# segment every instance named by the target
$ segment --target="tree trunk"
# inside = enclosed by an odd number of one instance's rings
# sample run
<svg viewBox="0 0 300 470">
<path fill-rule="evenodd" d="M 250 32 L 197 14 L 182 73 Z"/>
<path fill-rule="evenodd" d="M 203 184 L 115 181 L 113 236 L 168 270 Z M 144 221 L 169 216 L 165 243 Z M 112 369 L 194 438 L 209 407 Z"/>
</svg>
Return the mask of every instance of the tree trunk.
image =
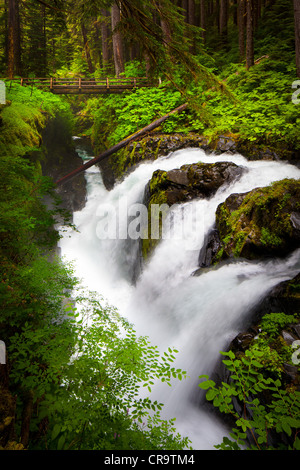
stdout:
<svg viewBox="0 0 300 470">
<path fill-rule="evenodd" d="M 32 416 L 33 408 L 33 399 L 34 395 L 32 391 L 28 391 L 25 396 L 23 402 L 22 423 L 20 440 L 24 447 L 26 449 L 29 443 L 30 428 L 30 424 Z"/>
<path fill-rule="evenodd" d="M 40 8 L 42 21 L 41 25 L 40 46 L 39 48 L 41 52 L 41 67 L 40 72 L 42 76 L 47 76 L 47 43 L 46 22 L 46 9 L 45 5 L 40 5 Z"/>
<path fill-rule="evenodd" d="M 233 21 L 236 26 L 237 26 L 238 22 L 237 15 L 238 4 L 238 0 L 233 0 L 232 8 L 233 16 Z"/>
<path fill-rule="evenodd" d="M 261 17 L 261 0 L 255 0 L 255 13 L 254 28 L 257 29 L 259 22 L 259 21 Z"/>
<path fill-rule="evenodd" d="M 168 21 L 162 16 L 160 16 L 160 22 L 164 40 L 165 43 L 168 44 L 170 43 L 172 38 L 171 35 L 171 30 Z M 161 6 L 159 3 L 159 7 L 162 12 Z"/>
<path fill-rule="evenodd" d="M 205 0 L 200 0 L 200 28 L 202 29 L 201 34 L 203 41 L 204 45 L 205 44 L 206 38 L 206 9 Z"/>
<path fill-rule="evenodd" d="M 111 32 L 109 24 L 112 21 L 108 19 L 110 14 L 107 10 L 101 8 L 101 16 L 102 16 L 100 28 L 101 29 L 101 33 L 102 55 L 102 60 L 103 68 L 106 72 L 110 67 L 111 62 L 112 58 L 112 53 L 110 45 L 110 40 Z"/>
<path fill-rule="evenodd" d="M 88 42 L 87 33 L 85 25 L 82 22 L 81 24 L 81 28 L 83 39 L 84 46 L 86 58 L 88 66 L 88 69 L 90 74 L 94 73 L 94 69 L 91 58 Z"/>
<path fill-rule="evenodd" d="M 124 71 L 124 59 L 123 44 L 123 40 L 121 35 L 119 31 L 115 31 L 115 29 L 118 24 L 120 20 L 120 11 L 118 6 L 115 2 L 111 8 L 111 20 L 113 36 L 113 49 L 115 69 L 115 73 L 117 77 Z"/>
<path fill-rule="evenodd" d="M 182 0 L 182 7 L 184 11 L 183 12 L 184 17 L 186 22 L 188 22 L 188 0 Z"/>
<path fill-rule="evenodd" d="M 228 13 L 228 0 L 221 0 L 220 3 L 220 30 L 221 40 L 224 45 L 227 41 L 227 33 Z"/>
<path fill-rule="evenodd" d="M 254 65 L 254 42 L 253 21 L 253 0 L 246 0 L 247 2 L 247 24 L 246 53 L 246 66 L 247 70 L 252 66 Z"/>
<path fill-rule="evenodd" d="M 8 39 L 7 43 L 8 53 L 8 74 L 9 78 L 13 78 L 15 74 L 20 74 L 21 64 L 20 30 L 19 7 L 19 0 L 8 0 L 8 19 L 7 23 L 8 31 Z"/>
<path fill-rule="evenodd" d="M 188 0 L 188 24 L 194 26 L 196 25 L 195 10 L 195 0 Z M 190 49 L 190 53 L 193 54 L 195 53 L 195 42 L 194 38 L 195 37 L 191 37 L 191 44 Z M 191 36 L 194 34 L 192 33 L 191 33 Z"/>
<path fill-rule="evenodd" d="M 218 32 L 220 35 L 220 0 L 215 0 L 215 5 L 214 9 L 215 21 L 216 27 L 217 25 Z"/>
<path fill-rule="evenodd" d="M 195 0 L 188 0 L 188 23 L 191 25 L 195 25 Z"/>
<path fill-rule="evenodd" d="M 295 49 L 296 61 L 297 77 L 300 77 L 300 5 L 299 0 L 294 0 L 294 10 L 295 30 Z"/>
<path fill-rule="evenodd" d="M 56 185 L 60 185 L 73 178 L 87 169 L 91 167 L 97 163 L 107 158 L 114 153 L 127 146 L 131 142 L 143 136 L 154 129 L 160 126 L 164 122 L 172 115 L 184 111 L 188 107 L 188 103 L 186 103 L 176 108 L 167 114 L 161 117 L 154 121 L 150 124 L 118 143 L 109 149 L 105 150 L 103 153 L 96 157 L 95 157 L 88 162 L 82 165 L 73 171 L 56 182 Z"/>
<path fill-rule="evenodd" d="M 239 57 L 241 62 L 244 60 L 245 56 L 245 23 L 246 13 L 245 4 L 245 0 L 238 0 L 238 22 L 239 42 Z"/>
</svg>

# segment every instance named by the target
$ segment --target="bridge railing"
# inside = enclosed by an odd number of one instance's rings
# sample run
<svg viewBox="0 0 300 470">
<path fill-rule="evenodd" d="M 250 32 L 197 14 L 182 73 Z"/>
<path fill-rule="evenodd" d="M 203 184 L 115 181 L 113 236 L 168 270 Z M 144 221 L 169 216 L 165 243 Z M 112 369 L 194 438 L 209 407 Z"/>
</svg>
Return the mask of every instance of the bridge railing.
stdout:
<svg viewBox="0 0 300 470">
<path fill-rule="evenodd" d="M 53 77 L 49 78 L 25 78 L 3 79 L 5 82 L 19 83 L 23 86 L 27 85 L 28 86 L 32 85 L 41 88 L 55 89 L 62 88 L 71 88 L 75 89 L 94 88 L 100 87 L 109 89 L 110 88 L 129 88 L 153 86 L 149 81 L 147 77 L 139 77 L 113 78 L 109 77 L 92 79 L 74 78 L 58 78 Z"/>
</svg>

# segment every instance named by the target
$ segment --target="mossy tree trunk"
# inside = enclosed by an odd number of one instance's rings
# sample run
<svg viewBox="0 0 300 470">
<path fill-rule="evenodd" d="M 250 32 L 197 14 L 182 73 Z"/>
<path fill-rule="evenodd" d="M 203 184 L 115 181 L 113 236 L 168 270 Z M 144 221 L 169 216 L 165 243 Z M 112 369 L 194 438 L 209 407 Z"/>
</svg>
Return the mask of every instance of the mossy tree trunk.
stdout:
<svg viewBox="0 0 300 470">
<path fill-rule="evenodd" d="M 82 21 L 81 25 L 81 29 L 83 40 L 84 47 L 86 59 L 87 60 L 88 68 L 90 74 L 94 73 L 94 68 L 91 57 L 88 41 L 87 32 L 85 24 Z"/>
<path fill-rule="evenodd" d="M 7 69 L 9 78 L 13 78 L 15 74 L 19 75 L 21 71 L 21 58 L 20 35 L 20 27 L 19 4 L 19 0 L 8 0 L 8 39 L 7 43 L 8 49 L 8 65 Z"/>
<path fill-rule="evenodd" d="M 124 60 L 123 41 L 122 37 L 119 31 L 116 29 L 120 20 L 120 10 L 118 4 L 114 3 L 111 8 L 111 20 L 113 35 L 113 49 L 115 68 L 115 73 L 117 77 L 124 71 Z"/>
</svg>

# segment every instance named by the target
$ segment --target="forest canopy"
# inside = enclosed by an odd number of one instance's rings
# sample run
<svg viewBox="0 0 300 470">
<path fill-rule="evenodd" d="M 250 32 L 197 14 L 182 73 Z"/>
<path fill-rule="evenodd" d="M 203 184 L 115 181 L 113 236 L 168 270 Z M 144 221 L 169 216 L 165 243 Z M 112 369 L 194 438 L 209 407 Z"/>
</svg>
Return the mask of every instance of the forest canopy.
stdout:
<svg viewBox="0 0 300 470">
<path fill-rule="evenodd" d="M 0 4 L 1 8 L 1 32 L 2 44 L 1 65 L 5 76 L 50 76 L 71 74 L 83 76 L 97 74 L 105 75 L 109 73 L 119 76 L 124 70 L 126 62 L 137 60 L 143 63 L 143 73 L 163 76 L 173 70 L 174 66 L 179 65 L 195 73 L 200 65 L 207 65 L 206 53 L 228 51 L 235 42 L 235 56 L 232 61 L 244 63 L 248 69 L 264 54 L 275 55 L 278 50 L 278 41 L 284 43 L 285 54 L 292 55 L 297 68 L 297 76 L 300 77 L 300 7 L 298 1 L 274 0 L 149 0 L 94 0 L 87 2 L 80 0 L 2 0 Z M 268 20 L 272 22 L 272 28 L 262 43 L 264 24 Z M 288 29 L 289 37 L 283 35 Z M 200 54 L 201 60 L 194 60 Z"/>
</svg>

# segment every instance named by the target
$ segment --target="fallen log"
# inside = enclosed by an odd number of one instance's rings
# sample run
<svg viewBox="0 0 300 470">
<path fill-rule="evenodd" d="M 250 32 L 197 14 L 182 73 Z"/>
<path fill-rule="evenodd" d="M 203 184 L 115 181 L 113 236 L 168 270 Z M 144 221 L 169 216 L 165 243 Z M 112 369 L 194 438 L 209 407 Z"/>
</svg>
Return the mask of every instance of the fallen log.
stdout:
<svg viewBox="0 0 300 470">
<path fill-rule="evenodd" d="M 102 153 L 98 156 L 93 158 L 89 161 L 79 167 L 67 175 L 58 180 L 55 184 L 60 185 L 73 178 L 82 172 L 89 168 L 113 154 L 128 145 L 129 143 L 154 129 L 158 127 L 172 115 L 184 111 L 187 107 L 189 103 L 186 103 L 176 108 L 167 114 L 158 119 L 125 139 Z"/>
</svg>

